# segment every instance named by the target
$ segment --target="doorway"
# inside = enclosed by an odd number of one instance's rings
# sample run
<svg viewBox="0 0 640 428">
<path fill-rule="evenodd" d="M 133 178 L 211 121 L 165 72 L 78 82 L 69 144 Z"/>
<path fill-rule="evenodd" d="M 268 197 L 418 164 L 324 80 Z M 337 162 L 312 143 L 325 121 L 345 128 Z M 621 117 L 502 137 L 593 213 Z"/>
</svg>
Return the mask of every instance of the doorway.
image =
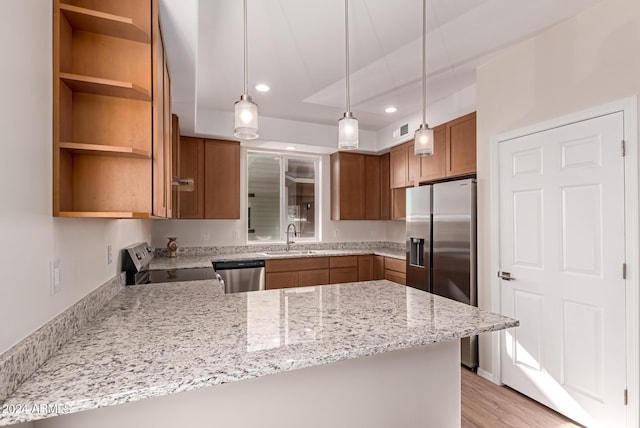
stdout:
<svg viewBox="0 0 640 428">
<path fill-rule="evenodd" d="M 637 238 L 630 238 L 628 223 L 631 205 L 637 204 L 637 195 L 628 202 L 628 167 L 622 144 L 625 137 L 625 112 L 619 110 L 588 115 L 514 134 L 496 141 L 498 179 L 494 186 L 498 200 L 499 224 L 493 236 L 498 243 L 497 259 L 498 275 L 494 292 L 498 291 L 500 313 L 520 320 L 520 327 L 502 333 L 500 343 L 500 369 L 502 382 L 586 426 L 627 426 L 629 419 L 626 398 L 632 373 L 637 373 L 637 363 L 628 359 L 637 350 L 637 341 L 629 342 L 628 320 L 637 316 L 637 302 L 630 304 L 629 285 L 631 281 L 625 274 L 631 248 L 637 248 Z M 637 171 L 637 161 L 631 166 Z"/>
</svg>

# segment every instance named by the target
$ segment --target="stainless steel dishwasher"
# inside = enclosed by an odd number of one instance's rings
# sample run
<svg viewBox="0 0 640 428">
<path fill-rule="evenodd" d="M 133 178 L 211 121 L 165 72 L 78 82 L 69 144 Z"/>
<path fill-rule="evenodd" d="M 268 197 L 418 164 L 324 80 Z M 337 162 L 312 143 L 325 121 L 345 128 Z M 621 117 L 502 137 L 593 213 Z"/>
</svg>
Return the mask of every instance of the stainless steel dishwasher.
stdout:
<svg viewBox="0 0 640 428">
<path fill-rule="evenodd" d="M 242 260 L 240 261 L 222 261 L 213 263 L 214 269 L 225 293 L 230 293 L 265 290 L 265 260 Z"/>
</svg>

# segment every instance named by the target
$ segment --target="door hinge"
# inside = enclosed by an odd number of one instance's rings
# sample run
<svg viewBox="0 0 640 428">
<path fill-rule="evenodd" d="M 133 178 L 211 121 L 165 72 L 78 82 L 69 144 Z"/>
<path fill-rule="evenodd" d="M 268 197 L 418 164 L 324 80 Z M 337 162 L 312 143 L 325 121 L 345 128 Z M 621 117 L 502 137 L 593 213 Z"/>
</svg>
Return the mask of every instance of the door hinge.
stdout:
<svg viewBox="0 0 640 428">
<path fill-rule="evenodd" d="M 623 263 L 622 268 L 622 273 L 623 279 L 626 279 L 627 277 L 627 264 L 625 263 Z"/>
<path fill-rule="evenodd" d="M 628 405 L 628 391 L 626 388 L 624 391 L 624 404 L 625 406 Z"/>
<path fill-rule="evenodd" d="M 626 151 L 625 140 L 622 140 L 621 143 L 622 156 L 624 157 L 626 155 Z"/>
</svg>

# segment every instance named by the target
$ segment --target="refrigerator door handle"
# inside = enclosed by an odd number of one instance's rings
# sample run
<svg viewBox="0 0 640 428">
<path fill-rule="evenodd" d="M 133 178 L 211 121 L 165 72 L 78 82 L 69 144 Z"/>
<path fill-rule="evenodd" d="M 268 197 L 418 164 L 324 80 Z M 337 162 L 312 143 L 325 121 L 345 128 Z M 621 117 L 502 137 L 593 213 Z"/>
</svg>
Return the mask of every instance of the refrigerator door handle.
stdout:
<svg viewBox="0 0 640 428">
<path fill-rule="evenodd" d="M 512 281 L 516 279 L 510 275 L 512 274 L 508 272 L 500 272 L 499 270 L 498 275 L 498 277 L 503 280 L 508 281 Z"/>
</svg>

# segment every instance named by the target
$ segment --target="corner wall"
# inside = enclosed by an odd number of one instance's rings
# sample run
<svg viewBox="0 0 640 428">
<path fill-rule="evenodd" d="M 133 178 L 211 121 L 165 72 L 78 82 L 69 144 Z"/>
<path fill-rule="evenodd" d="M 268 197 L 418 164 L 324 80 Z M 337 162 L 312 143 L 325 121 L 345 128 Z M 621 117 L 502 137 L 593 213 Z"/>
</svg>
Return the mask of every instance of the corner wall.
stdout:
<svg viewBox="0 0 640 428">
<path fill-rule="evenodd" d="M 604 0 L 586 11 L 551 28 L 538 35 L 502 52 L 477 70 L 477 138 L 478 186 L 478 263 L 479 303 L 482 308 L 491 309 L 491 281 L 498 268 L 491 265 L 491 217 L 499 215 L 491 210 L 490 174 L 493 167 L 490 157 L 490 138 L 502 133 L 640 93 L 640 2 L 636 0 Z M 492 367 L 493 347 L 498 338 L 494 335 L 481 338 L 480 349 L 481 370 L 490 373 L 498 368 Z"/>
<path fill-rule="evenodd" d="M 133 242 L 149 239 L 150 228 L 149 221 L 132 220 L 65 219 L 52 218 L 52 2 L 40 0 L 2 0 L 3 12 L 0 16 L 0 51 L 3 57 L 0 72 L 0 127 L 2 131 L 3 153 L 0 157 L 0 236 L 2 240 L 0 247 L 0 324 L 3 328 L 0 334 L 0 354 L 81 299 L 120 271 L 120 249 Z M 49 264 L 50 260 L 59 260 L 61 291 L 53 296 L 49 295 L 50 281 Z M 107 244 L 113 247 L 113 264 L 107 265 Z"/>
</svg>

